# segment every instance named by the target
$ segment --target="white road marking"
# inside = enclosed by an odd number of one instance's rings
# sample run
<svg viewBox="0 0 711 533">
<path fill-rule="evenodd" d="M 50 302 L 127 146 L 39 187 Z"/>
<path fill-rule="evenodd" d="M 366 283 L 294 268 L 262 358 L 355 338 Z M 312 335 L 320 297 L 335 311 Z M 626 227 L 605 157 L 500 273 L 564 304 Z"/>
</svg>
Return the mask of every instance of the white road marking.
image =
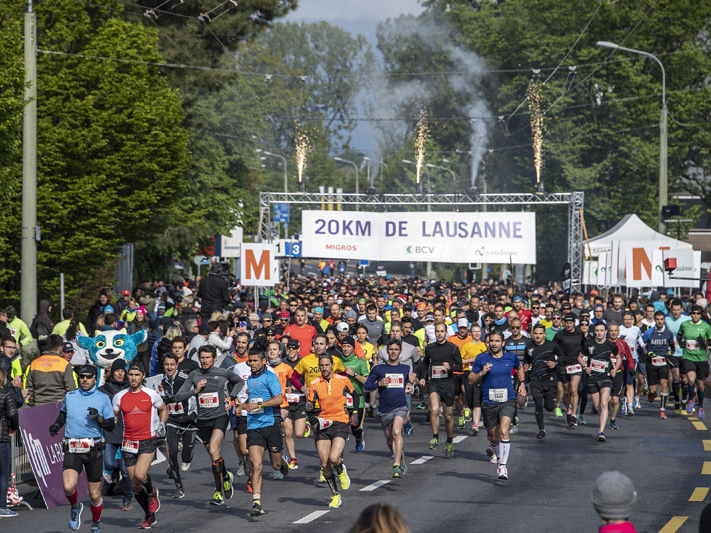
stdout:
<svg viewBox="0 0 711 533">
<path fill-rule="evenodd" d="M 376 489 L 389 483 L 392 480 L 379 480 L 372 484 L 361 489 L 359 490 L 362 492 L 368 492 L 376 490 Z"/>
<path fill-rule="evenodd" d="M 457 444 L 469 437 L 465 435 L 461 435 L 453 438 L 453 443 Z"/>
<path fill-rule="evenodd" d="M 415 460 L 410 463 L 412 465 L 416 465 L 423 464 L 428 461 L 434 458 L 434 456 L 423 456 Z"/>
<path fill-rule="evenodd" d="M 317 519 L 330 512 L 329 510 L 318 510 L 320 511 L 315 511 L 292 523 L 295 524 L 306 524 L 311 522 Z"/>
</svg>

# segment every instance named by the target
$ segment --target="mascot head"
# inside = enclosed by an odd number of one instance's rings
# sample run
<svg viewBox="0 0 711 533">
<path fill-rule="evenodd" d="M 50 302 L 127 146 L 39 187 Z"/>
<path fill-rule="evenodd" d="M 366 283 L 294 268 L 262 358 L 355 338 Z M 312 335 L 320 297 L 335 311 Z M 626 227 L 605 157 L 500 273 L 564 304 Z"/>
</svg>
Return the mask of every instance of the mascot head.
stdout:
<svg viewBox="0 0 711 533">
<path fill-rule="evenodd" d="M 127 334 L 123 331 L 114 330 L 98 332 L 95 337 L 78 336 L 77 341 L 81 347 L 88 350 L 91 360 L 99 367 L 109 370 L 114 360 L 121 358 L 125 360 L 129 363 L 136 357 L 137 351 L 137 346 L 145 342 L 147 335 L 146 330 L 141 330 L 131 335 Z"/>
</svg>

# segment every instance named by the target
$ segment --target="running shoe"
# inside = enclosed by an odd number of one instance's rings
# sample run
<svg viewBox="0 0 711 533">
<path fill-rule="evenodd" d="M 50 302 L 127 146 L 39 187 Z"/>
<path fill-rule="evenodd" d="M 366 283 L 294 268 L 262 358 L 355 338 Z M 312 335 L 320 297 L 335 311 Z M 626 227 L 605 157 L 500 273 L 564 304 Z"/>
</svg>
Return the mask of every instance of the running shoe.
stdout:
<svg viewBox="0 0 711 533">
<path fill-rule="evenodd" d="M 694 400 L 690 399 L 687 403 L 686 408 L 686 413 L 689 414 L 693 413 L 694 411 Z"/>
<path fill-rule="evenodd" d="M 294 470 L 298 469 L 298 462 L 296 458 L 292 458 L 289 462 L 289 469 Z"/>
<path fill-rule="evenodd" d="M 121 510 L 127 512 L 132 510 L 132 502 L 130 501 L 124 501 L 122 504 Z"/>
<path fill-rule="evenodd" d="M 507 466 L 505 465 L 499 464 L 497 467 L 497 478 L 501 480 L 508 480 L 508 475 Z"/>
<path fill-rule="evenodd" d="M 357 439 L 356 444 L 355 451 L 358 452 L 362 452 L 365 448 L 365 442 L 363 438 L 358 440 Z"/>
<path fill-rule="evenodd" d="M 324 476 L 323 467 L 321 467 L 319 473 L 319 477 L 318 481 L 321 482 L 326 482 L 326 480 Z"/>
<path fill-rule="evenodd" d="M 705 417 L 704 408 L 702 407 L 698 407 L 697 412 L 697 417 L 700 419 L 704 419 Z"/>
<path fill-rule="evenodd" d="M 471 429 L 472 436 L 478 436 L 479 432 L 479 428 L 478 425 L 474 424 Z"/>
<path fill-rule="evenodd" d="M 446 442 L 445 457 L 450 460 L 453 456 L 454 444 L 451 442 Z"/>
<path fill-rule="evenodd" d="M 425 402 L 421 401 L 416 407 L 416 409 L 421 410 L 423 410 L 427 408 Z"/>
<path fill-rule="evenodd" d="M 90 532 L 93 533 L 101 533 L 101 531 L 99 523 L 93 523 L 93 524 L 90 529 Z"/>
<path fill-rule="evenodd" d="M 340 494 L 336 494 L 334 495 L 333 495 L 330 502 L 329 503 L 329 508 L 334 508 L 332 509 L 339 508 L 342 504 L 342 498 Z"/>
<path fill-rule="evenodd" d="M 404 435 L 407 437 L 411 437 L 414 432 L 414 428 L 411 422 L 409 420 L 404 426 Z"/>
<path fill-rule="evenodd" d="M 189 462 L 181 462 L 180 466 L 180 470 L 183 472 L 187 472 L 189 469 L 191 465 L 191 463 Z"/>
<path fill-rule="evenodd" d="M 518 426 L 517 424 L 510 426 L 510 433 L 513 434 L 517 434 L 518 432 Z"/>
<path fill-rule="evenodd" d="M 555 417 L 557 418 L 561 418 L 563 415 L 563 413 L 560 407 L 556 407 L 555 410 Z"/>
<path fill-rule="evenodd" d="M 81 516 L 84 507 L 83 503 L 79 502 L 76 508 L 72 506 L 70 509 L 69 528 L 74 531 L 80 530 L 81 522 Z"/>
<path fill-rule="evenodd" d="M 171 495 L 172 498 L 177 499 L 183 499 L 185 496 L 184 490 L 182 486 L 178 485 L 176 488 L 175 492 Z"/>
<path fill-rule="evenodd" d="M 628 407 L 626 398 L 623 398 L 622 400 L 622 404 L 620 408 L 620 411 L 622 415 L 626 415 L 627 413 Z"/>
<path fill-rule="evenodd" d="M 173 471 L 171 467 L 169 466 L 168 465 L 166 472 L 166 473 L 170 480 L 175 480 L 175 476 Z"/>
<path fill-rule="evenodd" d="M 439 442 L 437 437 L 433 437 L 430 441 L 428 448 L 433 450 L 437 447 Z"/>
<path fill-rule="evenodd" d="M 308 438 L 310 436 L 311 432 L 311 426 L 309 422 L 307 420 L 304 434 L 304 438 Z"/>
<path fill-rule="evenodd" d="M 666 414 L 664 409 L 660 410 L 659 417 L 661 419 L 667 419 L 667 415 Z"/>
<path fill-rule="evenodd" d="M 541 429 L 538 433 L 536 437 L 539 440 L 544 439 L 546 434 L 545 429 Z"/>
<path fill-rule="evenodd" d="M 641 409 L 641 404 L 638 396 L 637 395 L 634 399 L 633 405 L 634 409 Z"/>
<path fill-rule="evenodd" d="M 342 490 L 348 490 L 351 484 L 350 478 L 349 478 L 345 464 L 342 464 L 342 472 L 338 476 L 339 482 Z"/>
<path fill-rule="evenodd" d="M 582 415 L 580 415 L 578 419 L 578 423 L 581 425 L 586 425 L 586 421 L 584 416 Z"/>
<path fill-rule="evenodd" d="M 149 513 L 155 514 L 160 508 L 161 504 L 159 498 L 159 492 L 157 488 L 153 486 L 153 491 L 151 495 L 149 495 L 148 500 L 148 509 Z"/>
<path fill-rule="evenodd" d="M 240 461 L 239 464 L 237 472 L 237 476 L 240 477 L 245 476 L 246 474 L 245 461 Z"/>
<path fill-rule="evenodd" d="M 648 401 L 649 403 L 653 403 L 654 401 L 656 396 L 655 393 L 651 392 L 649 392 L 647 396 Z"/>
<path fill-rule="evenodd" d="M 274 470 L 273 473 L 273 479 L 276 480 L 283 480 L 284 478 L 284 477 L 280 470 Z"/>
<path fill-rule="evenodd" d="M 250 517 L 257 517 L 262 515 L 266 513 L 265 512 L 262 508 L 260 500 L 253 500 L 252 507 L 250 511 Z"/>
<path fill-rule="evenodd" d="M 393 470 L 392 477 L 394 478 L 398 478 L 402 477 L 402 472 L 401 465 L 399 464 L 394 464 L 393 466 Z"/>
<path fill-rule="evenodd" d="M 598 433 L 598 441 L 600 442 L 604 442 L 606 441 L 606 437 L 604 433 L 603 432 L 599 432 L 601 433 Z"/>
<path fill-rule="evenodd" d="M 497 456 L 493 449 L 491 445 L 487 447 L 486 452 L 487 455 L 490 459 L 490 463 L 497 464 L 498 460 Z"/>
<path fill-rule="evenodd" d="M 19 515 L 17 512 L 7 508 L 4 508 L 0 509 L 0 518 L 2 518 L 15 517 Z"/>
<path fill-rule="evenodd" d="M 216 490 L 214 493 L 211 501 L 210 504 L 213 505 L 219 506 L 224 504 L 224 500 L 223 496 L 221 492 Z"/>
<path fill-rule="evenodd" d="M 616 422 L 616 420 L 611 420 L 609 424 L 609 428 L 613 430 L 618 430 L 620 429 Z"/>
<path fill-rule="evenodd" d="M 226 499 L 231 499 L 234 493 L 233 480 L 233 475 L 231 472 L 227 472 L 227 479 L 224 479 L 223 484 L 223 488 L 224 494 Z"/>
<path fill-rule="evenodd" d="M 458 417 L 458 428 L 464 428 L 465 426 L 465 419 L 463 416 L 459 416 L 461 417 Z"/>
<path fill-rule="evenodd" d="M 281 474 L 285 477 L 288 475 L 289 471 L 289 464 L 286 460 L 286 458 L 282 456 L 282 459 L 280 469 Z"/>
<path fill-rule="evenodd" d="M 635 416 L 635 412 L 633 407 L 632 406 L 628 406 L 627 411 L 625 416 L 630 417 L 631 417 Z"/>
<path fill-rule="evenodd" d="M 464 410 L 464 417 L 467 421 L 468 420 L 471 418 L 471 410 L 467 407 L 465 407 Z"/>
<path fill-rule="evenodd" d="M 155 525 L 157 522 L 156 518 L 154 513 L 149 513 L 145 516 L 144 520 L 139 526 L 140 529 L 151 529 L 153 525 Z"/>
</svg>

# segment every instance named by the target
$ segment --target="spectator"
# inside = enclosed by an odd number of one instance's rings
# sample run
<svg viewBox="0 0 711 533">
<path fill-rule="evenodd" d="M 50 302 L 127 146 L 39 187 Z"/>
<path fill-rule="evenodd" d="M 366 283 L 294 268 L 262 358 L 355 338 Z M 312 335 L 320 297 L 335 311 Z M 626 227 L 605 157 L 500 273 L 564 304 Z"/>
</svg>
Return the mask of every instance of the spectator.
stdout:
<svg viewBox="0 0 711 533">
<path fill-rule="evenodd" d="M 7 326 L 10 331 L 10 333 L 21 346 L 25 346 L 32 341 L 32 336 L 28 327 L 24 321 L 17 316 L 14 306 L 10 305 L 6 307 L 7 320 L 8 318 Z"/>
<path fill-rule="evenodd" d="M 9 478 L 12 471 L 11 459 L 12 455 L 11 442 L 11 435 L 19 428 L 18 415 L 14 395 L 10 388 L 8 388 L 8 363 L 4 361 L 0 368 L 0 496 L 2 496 L 2 500 L 0 500 L 0 518 L 15 517 L 18 513 L 7 508 L 6 499 L 6 495 L 8 490 Z"/>
<path fill-rule="evenodd" d="M 198 334 L 194 336 L 190 342 L 188 349 L 188 353 L 187 357 L 195 361 L 199 361 L 198 356 L 198 352 L 200 347 L 207 343 L 211 331 L 210 327 L 206 325 L 201 325 L 198 330 Z"/>
<path fill-rule="evenodd" d="M 25 386 L 28 392 L 27 403 L 32 406 L 55 402 L 63 400 L 66 393 L 77 388 L 76 376 L 70 364 L 60 354 L 62 348 L 63 340 L 61 336 L 52 334 L 47 339 L 46 351 L 31 363 L 26 374 Z"/>
<path fill-rule="evenodd" d="M 222 312 L 230 302 L 230 297 L 227 280 L 225 279 L 221 265 L 217 264 L 212 264 L 209 273 L 205 279 L 201 280 L 198 290 L 197 296 L 201 304 L 200 318 L 201 316 L 201 324 L 207 324 L 213 311 L 217 311 Z"/>
<path fill-rule="evenodd" d="M 51 332 L 54 334 L 64 336 L 72 323 L 72 319 L 74 319 L 74 312 L 72 308 L 66 307 L 62 310 L 62 316 L 63 320 L 55 325 Z M 84 326 L 81 322 L 75 320 L 76 327 L 83 335 L 87 336 L 87 332 Z"/>
<path fill-rule="evenodd" d="M 10 362 L 11 368 L 10 377 L 13 379 L 16 386 L 21 387 L 22 383 L 22 375 L 23 371 L 22 366 L 22 362 L 15 339 L 10 335 L 3 337 L 1 345 L 2 353 Z"/>
<path fill-rule="evenodd" d="M 93 332 L 97 329 L 97 320 L 100 315 L 107 313 L 113 313 L 114 309 L 109 300 L 109 292 L 104 288 L 100 293 L 99 297 L 95 304 L 90 308 L 87 319 L 89 330 Z"/>
<path fill-rule="evenodd" d="M 599 476 L 592 491 L 592 502 L 603 523 L 598 532 L 603 533 L 636 533 L 634 526 L 628 521 L 637 500 L 637 495 L 632 482 L 628 477 L 617 471 L 608 471 Z"/>
<path fill-rule="evenodd" d="M 49 300 L 44 299 L 40 301 L 39 308 L 41 309 L 34 319 L 29 331 L 33 337 L 37 339 L 40 352 L 41 353 L 46 350 L 46 342 L 48 337 L 52 332 L 54 325 L 50 317 L 50 314 L 53 306 Z"/>
<path fill-rule="evenodd" d="M 70 363 L 73 367 L 78 368 L 87 364 L 93 364 L 90 359 L 89 351 L 79 345 L 77 341 L 77 336 L 80 332 L 79 328 L 80 324 L 72 317 L 69 327 L 63 336 L 65 344 L 70 344 L 73 348 L 73 354 Z"/>
<path fill-rule="evenodd" d="M 371 505 L 363 510 L 355 524 L 350 528 L 349 533 L 410 533 L 410 529 L 396 509 L 388 505 L 379 503 Z"/>
</svg>

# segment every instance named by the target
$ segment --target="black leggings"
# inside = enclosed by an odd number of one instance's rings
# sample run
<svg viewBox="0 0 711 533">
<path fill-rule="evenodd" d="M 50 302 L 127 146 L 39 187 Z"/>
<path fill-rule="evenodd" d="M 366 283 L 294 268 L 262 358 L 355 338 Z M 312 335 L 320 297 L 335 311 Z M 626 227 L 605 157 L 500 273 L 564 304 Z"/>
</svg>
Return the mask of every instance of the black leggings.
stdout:
<svg viewBox="0 0 711 533">
<path fill-rule="evenodd" d="M 179 428 L 169 425 L 167 425 L 166 442 L 168 450 L 168 460 L 177 485 L 182 485 L 180 466 L 178 460 L 178 443 L 182 440 L 182 447 L 181 458 L 183 463 L 190 463 L 192 460 L 196 434 L 197 434 L 197 428 Z"/>
<path fill-rule="evenodd" d="M 550 413 L 555 407 L 557 391 L 556 380 L 548 381 L 539 381 L 533 380 L 530 385 L 530 389 L 535 403 L 535 415 L 536 421 L 540 430 L 544 429 L 544 409 Z"/>
</svg>

